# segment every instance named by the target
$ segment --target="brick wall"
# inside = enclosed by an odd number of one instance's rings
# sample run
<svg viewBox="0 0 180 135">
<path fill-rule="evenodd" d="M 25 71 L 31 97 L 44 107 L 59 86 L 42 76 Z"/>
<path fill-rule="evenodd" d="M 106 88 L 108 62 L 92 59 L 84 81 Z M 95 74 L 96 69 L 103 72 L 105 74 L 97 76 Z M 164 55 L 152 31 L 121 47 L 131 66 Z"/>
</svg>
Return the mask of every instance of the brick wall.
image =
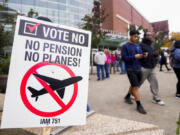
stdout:
<svg viewBox="0 0 180 135">
<path fill-rule="evenodd" d="M 139 26 L 142 25 L 142 26 L 150 31 L 153 31 L 153 29 L 151 25 L 136 9 L 125 0 L 102 0 L 102 6 L 106 11 L 109 15 L 107 19 L 104 21 L 103 26 L 104 29 L 110 29 L 114 31 L 117 31 L 125 33 L 127 36 L 128 30 L 128 26 L 127 22 L 124 21 L 118 18 L 117 15 L 119 15 L 127 21 L 131 23 L 129 24 L 134 24 Z"/>
</svg>

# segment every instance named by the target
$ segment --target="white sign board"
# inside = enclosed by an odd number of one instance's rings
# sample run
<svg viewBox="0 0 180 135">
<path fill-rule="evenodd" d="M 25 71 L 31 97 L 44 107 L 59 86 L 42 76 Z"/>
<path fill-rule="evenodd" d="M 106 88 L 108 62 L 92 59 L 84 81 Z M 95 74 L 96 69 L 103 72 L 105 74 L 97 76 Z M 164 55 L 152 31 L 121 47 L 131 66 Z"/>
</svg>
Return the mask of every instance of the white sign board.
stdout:
<svg viewBox="0 0 180 135">
<path fill-rule="evenodd" d="M 9 73 L 2 119 L 1 128 L 16 128 L 35 127 L 56 126 L 83 125 L 86 121 L 86 113 L 88 89 L 89 67 L 90 53 L 91 33 L 87 31 L 60 25 L 35 19 L 19 16 L 18 16 L 17 20 L 12 53 Z"/>
</svg>

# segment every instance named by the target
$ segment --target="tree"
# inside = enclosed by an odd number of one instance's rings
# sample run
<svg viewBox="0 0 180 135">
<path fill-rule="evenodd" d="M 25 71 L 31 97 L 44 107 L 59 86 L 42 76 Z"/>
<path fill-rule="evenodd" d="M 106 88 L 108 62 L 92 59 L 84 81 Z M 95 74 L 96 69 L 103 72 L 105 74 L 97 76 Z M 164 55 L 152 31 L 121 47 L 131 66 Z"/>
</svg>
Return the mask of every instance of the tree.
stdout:
<svg viewBox="0 0 180 135">
<path fill-rule="evenodd" d="M 99 43 L 100 43 L 101 40 L 106 38 L 106 32 L 102 31 L 101 28 L 102 24 L 107 16 L 108 15 L 105 15 L 104 9 L 101 8 L 101 3 L 96 1 L 94 1 L 94 8 L 92 9 L 92 13 L 88 15 L 86 15 L 81 19 L 85 22 L 84 23 L 81 27 L 83 29 L 88 30 L 92 32 L 92 48 L 97 48 Z"/>
<path fill-rule="evenodd" d="M 108 15 L 105 15 L 104 9 L 101 8 L 101 3 L 96 1 L 94 1 L 94 6 L 92 10 L 91 14 L 88 14 L 83 17 L 85 18 L 82 18 L 82 21 L 85 23 L 80 27 L 83 29 L 88 30 L 92 32 L 92 37 L 91 44 L 92 48 L 97 48 L 99 43 L 100 43 L 100 41 L 106 38 L 106 32 L 102 31 L 101 27 L 102 25 L 102 24 L 107 16 Z M 90 57 L 91 69 L 91 74 L 93 74 L 93 61 L 92 50 L 91 53 Z"/>
<path fill-rule="evenodd" d="M 164 45 L 167 40 L 167 33 L 165 32 L 159 31 L 161 32 L 156 32 L 153 36 L 153 44 L 155 45 L 155 49 L 160 50 L 160 48 Z"/>
<path fill-rule="evenodd" d="M 35 18 L 38 16 L 38 12 L 36 12 L 31 8 L 27 15 L 28 17 Z"/>
</svg>

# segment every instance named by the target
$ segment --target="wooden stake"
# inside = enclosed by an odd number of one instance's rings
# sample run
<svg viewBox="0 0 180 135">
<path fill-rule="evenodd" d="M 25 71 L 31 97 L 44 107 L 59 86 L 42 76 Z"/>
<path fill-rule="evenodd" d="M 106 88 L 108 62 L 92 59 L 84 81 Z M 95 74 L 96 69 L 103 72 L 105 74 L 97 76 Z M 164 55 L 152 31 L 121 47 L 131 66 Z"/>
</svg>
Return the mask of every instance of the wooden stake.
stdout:
<svg viewBox="0 0 180 135">
<path fill-rule="evenodd" d="M 50 135 L 51 129 L 51 127 L 44 127 L 43 130 L 42 135 Z"/>
</svg>

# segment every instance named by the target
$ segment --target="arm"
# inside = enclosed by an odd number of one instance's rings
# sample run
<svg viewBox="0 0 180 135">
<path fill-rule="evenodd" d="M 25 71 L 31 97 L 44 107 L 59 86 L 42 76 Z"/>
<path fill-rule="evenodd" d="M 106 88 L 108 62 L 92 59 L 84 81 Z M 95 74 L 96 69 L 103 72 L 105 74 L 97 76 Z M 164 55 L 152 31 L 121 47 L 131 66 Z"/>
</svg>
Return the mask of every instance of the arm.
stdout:
<svg viewBox="0 0 180 135">
<path fill-rule="evenodd" d="M 177 50 L 177 48 L 174 53 L 174 57 L 176 61 L 180 61 L 180 49 Z"/>
<path fill-rule="evenodd" d="M 127 46 L 123 46 L 122 48 L 121 55 L 123 60 L 129 62 L 127 61 L 131 61 L 135 60 L 135 57 L 131 55 L 128 54 L 128 51 L 126 47 Z"/>
</svg>

